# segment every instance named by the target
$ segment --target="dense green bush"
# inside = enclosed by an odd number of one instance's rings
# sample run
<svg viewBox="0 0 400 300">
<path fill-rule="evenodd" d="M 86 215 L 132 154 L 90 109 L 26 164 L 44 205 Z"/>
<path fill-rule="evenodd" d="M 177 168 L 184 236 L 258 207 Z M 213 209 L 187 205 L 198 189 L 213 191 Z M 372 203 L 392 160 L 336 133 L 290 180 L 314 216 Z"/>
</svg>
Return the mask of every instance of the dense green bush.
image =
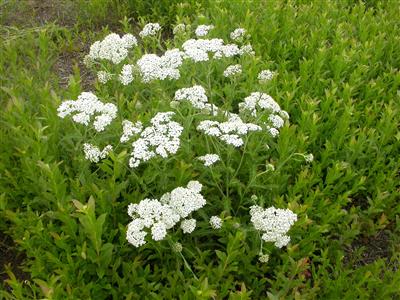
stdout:
<svg viewBox="0 0 400 300">
<path fill-rule="evenodd" d="M 226 39 L 235 27 L 246 28 L 257 57 L 243 66 L 244 73 L 236 80 L 225 79 L 221 75 L 226 65 L 217 63 L 212 69 L 188 69 L 178 83 L 154 82 L 151 86 L 136 82 L 134 87 L 122 87 L 113 81 L 103 86 L 88 80 L 90 72 L 81 64 L 88 45 L 110 32 L 85 32 L 89 15 L 96 16 L 105 7 L 104 0 L 78 4 L 89 9 L 81 13 L 81 21 L 73 28 L 53 24 L 19 30 L 4 26 L 1 32 L 5 39 L 1 46 L 0 179 L 0 230 L 10 235 L 16 243 L 15 251 L 27 253 L 24 269 L 30 276 L 25 282 L 14 277 L 11 268 L 7 269 L 9 279 L 3 283 L 2 297 L 8 299 L 158 299 L 264 299 L 313 299 L 396 298 L 400 295 L 399 254 L 399 107 L 400 63 L 398 7 L 395 2 L 362 2 L 254 1 L 188 2 L 184 4 L 140 1 L 110 2 L 110 7 L 118 7 L 113 23 L 126 16 L 133 18 L 132 23 L 123 20 L 120 31 L 138 33 L 139 24 L 156 21 L 170 30 L 179 22 L 190 22 L 193 30 L 199 23 L 215 24 L 214 36 Z M 137 172 L 127 167 L 128 151 L 116 151 L 95 166 L 84 159 L 82 144 L 94 134 L 71 121 L 57 117 L 57 108 L 64 99 L 75 99 L 87 87 L 107 102 L 117 103 L 133 121 L 139 116 L 146 122 L 158 111 L 167 109 L 176 89 L 198 83 L 207 85 L 210 79 L 215 93 L 207 95 L 231 111 L 251 92 L 264 88 L 290 115 L 290 125 L 286 125 L 276 140 L 253 135 L 244 151 L 227 148 L 221 156 L 224 164 L 216 165 L 213 174 L 195 160 L 195 154 L 204 154 L 206 145 L 200 135 L 186 136 L 179 152 L 164 163 L 151 161 Z M 124 236 L 130 217 L 126 214 L 127 204 L 147 198 L 155 198 L 194 179 L 203 183 L 207 206 L 196 213 L 198 228 L 189 236 L 178 231 L 165 241 L 149 243 L 137 249 L 128 244 Z M 249 222 L 248 211 L 253 193 L 258 197 L 257 203 L 263 206 L 288 207 L 298 215 L 298 220 L 290 231 L 291 243 L 283 249 L 270 248 L 270 261 L 264 265 L 258 261 L 260 240 Z M 259 85 L 256 76 L 260 69 L 273 69 L 278 75 L 266 85 Z M 209 230 L 208 217 L 219 214 L 226 220 L 221 231 Z M 95 141 L 104 146 L 118 131 L 117 124 L 112 132 L 96 135 Z M 307 165 L 296 153 L 313 153 L 314 161 Z M 184 246 L 182 252 L 174 252 L 171 244 L 178 241 Z M 71 75 L 65 88 L 60 80 L 65 74 L 60 69 Z M 275 171 L 265 173 L 267 163 L 275 166 Z M 163 41 L 160 46 L 171 48 L 173 44 Z"/>
</svg>

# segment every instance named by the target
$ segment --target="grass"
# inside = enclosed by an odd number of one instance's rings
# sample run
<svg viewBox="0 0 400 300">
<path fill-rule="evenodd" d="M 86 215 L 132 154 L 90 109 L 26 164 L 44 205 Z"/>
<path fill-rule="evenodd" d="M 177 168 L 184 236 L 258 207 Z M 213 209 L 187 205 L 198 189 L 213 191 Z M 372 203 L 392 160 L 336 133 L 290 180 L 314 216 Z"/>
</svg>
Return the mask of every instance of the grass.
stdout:
<svg viewBox="0 0 400 300">
<path fill-rule="evenodd" d="M 189 1 L 183 4 L 173 1 L 150 1 L 151 7 L 141 1 L 97 1 L 62 1 L 56 14 L 52 5 L 30 6 L 32 2 L 3 1 L 0 5 L 2 17 L 0 56 L 1 102 L 0 123 L 0 231 L 12 238 L 16 245 L 0 244 L 3 253 L 15 251 L 15 262 L 19 265 L 21 253 L 26 256 L 22 266 L 16 266 L 11 259 L 2 271 L 8 279 L 2 283 L 1 298 L 8 299 L 299 299 L 398 299 L 400 295 L 400 239 L 399 130 L 400 40 L 399 7 L 396 1 L 335 2 L 281 1 Z M 251 35 L 251 42 L 258 56 L 246 66 L 249 75 L 234 83 L 212 77 L 214 90 L 222 92 L 232 107 L 255 89 L 265 89 L 290 115 L 290 126 L 285 127 L 276 141 L 249 139 L 248 151 L 242 152 L 226 148 L 222 155 L 226 166 L 215 167 L 215 174 L 205 173 L 195 161 L 193 150 L 204 153 L 205 145 L 198 136 L 190 136 L 192 143 L 184 143 L 180 152 L 165 163 L 155 161 L 136 172 L 126 169 L 128 152 L 116 153 L 96 166 L 84 161 L 81 145 L 90 134 L 71 122 L 58 118 L 56 110 L 62 100 L 76 97 L 82 91 L 91 90 L 124 106 L 128 115 L 146 121 L 157 111 L 168 107 L 161 99 L 170 100 L 177 86 L 191 84 L 193 76 L 205 85 L 208 79 L 195 69 L 175 85 L 155 83 L 151 89 L 141 86 L 116 92 L 115 86 L 99 86 L 81 62 L 91 43 L 112 31 L 138 33 L 140 25 L 148 21 L 159 22 L 167 29 L 164 38 L 169 38 L 171 27 L 182 21 L 193 24 L 207 23 L 216 25 L 215 36 L 226 38 L 235 27 L 245 27 Z M 191 236 L 175 233 L 172 241 L 154 242 L 143 248 L 135 249 L 125 241 L 125 226 L 130 221 L 125 211 L 128 203 L 160 195 L 197 178 L 208 187 L 204 194 L 210 204 L 196 216 L 200 225 Z M 258 263 L 259 239 L 251 230 L 247 211 L 253 194 L 257 195 L 260 205 L 289 208 L 298 214 L 299 219 L 290 232 L 291 244 L 280 250 L 270 248 L 270 261 L 266 264 Z M 254 79 L 260 67 L 277 71 L 278 75 L 266 88 L 257 85 Z M 225 219 L 224 228 L 218 232 L 209 232 L 206 217 L 220 212 Z M 315 161 L 306 165 L 299 161 L 295 153 L 312 153 Z M 182 242 L 183 253 L 174 253 L 169 242 Z M 266 163 L 274 163 L 276 171 L 262 175 Z M 103 135 L 94 139 L 102 145 L 111 137 Z M 72 7 L 68 19 L 64 18 L 65 7 Z M 262 145 L 268 142 L 272 151 L 266 152 Z M 142 111 L 134 107 L 137 101 L 142 102 Z M 224 69 L 222 65 L 216 67 L 214 75 Z M 22 13 L 26 14 L 26 18 L 15 18 Z M 210 98 L 219 99 L 216 91 Z M 85 210 L 79 203 L 88 204 Z"/>
</svg>

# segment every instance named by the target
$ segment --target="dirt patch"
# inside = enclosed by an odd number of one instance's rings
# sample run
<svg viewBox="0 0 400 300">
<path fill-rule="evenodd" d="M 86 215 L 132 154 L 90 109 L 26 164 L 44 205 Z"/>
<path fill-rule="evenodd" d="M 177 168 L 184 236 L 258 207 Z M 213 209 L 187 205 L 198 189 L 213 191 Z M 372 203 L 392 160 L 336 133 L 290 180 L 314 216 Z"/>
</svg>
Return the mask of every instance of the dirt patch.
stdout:
<svg viewBox="0 0 400 300">
<path fill-rule="evenodd" d="M 385 259 L 388 263 L 391 257 L 390 246 L 390 239 L 389 234 L 385 231 L 379 231 L 376 235 L 372 236 L 363 236 L 353 241 L 352 244 L 345 249 L 346 255 L 344 260 L 346 264 L 352 264 L 354 268 L 360 267 L 374 262 L 379 259 Z M 360 253 L 361 251 L 361 255 L 357 255 Z"/>
<path fill-rule="evenodd" d="M 27 0 L 23 1 L 15 0 L 11 0 L 3 3 L 1 7 L 1 24 L 7 26 L 12 26 L 24 28 L 28 27 L 39 26 L 54 22 L 59 25 L 64 26 L 72 26 L 76 23 L 77 15 L 76 2 L 63 0 Z"/>
<path fill-rule="evenodd" d="M 78 67 L 80 73 L 81 83 L 82 90 L 90 90 L 95 82 L 95 77 L 93 73 L 83 64 L 83 59 L 85 55 L 89 53 L 90 43 L 86 44 L 80 43 L 78 51 L 72 52 L 62 52 L 59 56 L 56 62 L 53 66 L 53 72 L 58 75 L 59 80 L 58 81 L 62 88 L 67 88 L 69 83 L 69 78 L 74 72 L 74 66 Z"/>
<path fill-rule="evenodd" d="M 15 244 L 11 237 L 7 235 L 0 231 L 0 279 L 3 281 L 9 279 L 9 276 L 7 275 L 5 266 L 8 265 L 11 270 L 17 279 L 21 281 L 29 279 L 29 275 L 22 270 L 21 266 L 24 261 L 26 257 L 23 253 L 19 252 L 15 249 Z"/>
</svg>

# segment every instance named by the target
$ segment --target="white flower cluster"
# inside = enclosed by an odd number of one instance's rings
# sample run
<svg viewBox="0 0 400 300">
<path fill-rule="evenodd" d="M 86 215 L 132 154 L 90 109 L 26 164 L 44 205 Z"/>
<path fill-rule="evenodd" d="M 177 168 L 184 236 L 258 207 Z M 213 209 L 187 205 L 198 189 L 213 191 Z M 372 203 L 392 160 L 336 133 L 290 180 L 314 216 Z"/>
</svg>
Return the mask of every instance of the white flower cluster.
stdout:
<svg viewBox="0 0 400 300">
<path fill-rule="evenodd" d="M 180 146 L 180 136 L 184 128 L 178 123 L 171 120 L 175 112 L 161 112 L 163 113 L 158 113 L 150 120 L 152 126 L 147 127 L 140 133 L 140 138 L 132 143 L 133 148 L 129 162 L 129 167 L 136 168 L 143 162 L 145 162 L 159 154 L 163 158 L 167 157 L 171 154 L 175 154 Z"/>
<path fill-rule="evenodd" d="M 267 254 L 260 254 L 259 259 L 260 262 L 263 263 L 267 263 L 269 260 L 269 255 Z"/>
<path fill-rule="evenodd" d="M 214 28 L 214 25 L 200 25 L 196 28 L 195 32 L 196 36 L 201 37 L 206 36 L 209 32 L 211 30 Z"/>
<path fill-rule="evenodd" d="M 279 129 L 284 125 L 284 119 L 288 120 L 289 116 L 287 112 L 281 109 L 278 103 L 269 95 L 264 93 L 258 92 L 253 92 L 250 96 L 246 97 L 243 102 L 239 103 L 239 111 L 242 112 L 249 111 L 252 116 L 256 117 L 259 110 L 265 111 L 270 114 L 268 117 L 268 121 L 270 124 L 265 123 L 267 131 L 275 138 L 279 133 Z"/>
<path fill-rule="evenodd" d="M 264 210 L 262 207 L 255 205 L 250 208 L 251 221 L 256 230 L 263 232 L 262 239 L 267 242 L 274 242 L 276 247 L 281 248 L 289 243 L 290 238 L 287 234 L 290 228 L 297 220 L 297 215 L 288 209 L 277 209 L 274 207 L 270 207 Z"/>
<path fill-rule="evenodd" d="M 93 93 L 89 92 L 82 92 L 78 97 L 77 101 L 71 100 L 63 101 L 57 109 L 59 117 L 63 118 L 72 114 L 73 114 L 72 118 L 74 122 L 85 125 L 88 125 L 92 116 L 98 114 L 95 118 L 93 124 L 96 131 L 100 132 L 104 130 L 112 121 L 112 120 L 116 118 L 117 112 L 117 108 L 114 104 L 110 103 L 103 104 Z"/>
<path fill-rule="evenodd" d="M 241 54 L 241 51 L 238 46 L 234 44 L 230 44 L 224 45 L 224 41 L 221 39 L 189 39 L 183 43 L 182 47 L 187 57 L 191 59 L 195 62 L 208 61 L 209 59 L 209 53 L 213 53 L 216 60 L 223 57 L 230 57 Z"/>
<path fill-rule="evenodd" d="M 118 34 L 112 33 L 105 37 L 102 41 L 97 41 L 91 45 L 89 55 L 88 53 L 88 58 L 92 60 L 97 60 L 102 59 L 111 61 L 115 64 L 119 63 L 127 57 L 128 53 L 128 49 L 132 48 L 132 47 L 137 45 L 137 39 L 131 34 L 126 34 L 121 37 Z"/>
<path fill-rule="evenodd" d="M 204 166 L 210 166 L 214 164 L 215 163 L 220 160 L 220 159 L 219 155 L 215 154 L 206 154 L 206 155 L 198 157 L 197 159 L 204 162 Z"/>
<path fill-rule="evenodd" d="M 208 100 L 205 89 L 201 86 L 199 85 L 195 85 L 195 86 L 188 88 L 182 88 L 176 91 L 175 93 L 174 100 L 179 102 L 185 100 L 190 102 L 193 107 L 199 109 L 205 109 L 207 102 L 208 104 Z"/>
<path fill-rule="evenodd" d="M 183 232 L 189 234 L 193 232 L 196 227 L 196 220 L 194 219 L 186 219 L 181 222 L 181 226 L 180 226 Z"/>
<path fill-rule="evenodd" d="M 304 158 L 307 163 L 309 163 L 313 162 L 314 158 L 313 154 L 312 153 L 304 155 Z"/>
<path fill-rule="evenodd" d="M 209 221 L 212 228 L 215 229 L 220 229 L 222 226 L 222 219 L 220 217 L 216 216 L 212 216 Z"/>
<path fill-rule="evenodd" d="M 137 61 L 137 65 L 140 73 L 142 77 L 142 81 L 146 83 L 158 79 L 162 80 L 167 79 L 177 79 L 180 77 L 180 73 L 178 69 L 181 65 L 183 61 L 183 53 L 178 49 L 173 49 L 171 50 L 167 50 L 161 57 L 155 54 L 145 54 Z"/>
<path fill-rule="evenodd" d="M 251 45 L 249 44 L 242 46 L 239 51 L 239 54 L 242 55 L 247 55 L 245 54 L 252 56 L 256 55 L 255 54 L 255 53 Z"/>
<path fill-rule="evenodd" d="M 124 120 L 122 123 L 123 129 L 123 133 L 120 139 L 120 142 L 123 143 L 127 142 L 133 135 L 138 134 L 143 131 L 143 126 L 142 122 L 138 121 L 135 123 L 133 123 L 127 120 Z"/>
<path fill-rule="evenodd" d="M 244 142 L 241 136 L 245 135 L 249 132 L 254 131 L 260 131 L 261 127 L 255 124 L 251 123 L 244 123 L 238 115 L 230 114 L 228 121 L 221 123 L 217 121 L 207 120 L 201 121 L 197 127 L 197 129 L 207 135 L 217 137 L 227 144 L 232 145 L 236 147 L 242 146 Z"/>
<path fill-rule="evenodd" d="M 244 111 L 246 110 L 250 112 L 253 116 L 257 116 L 257 110 L 259 109 L 266 110 L 269 112 L 276 113 L 280 113 L 281 109 L 278 103 L 269 95 L 264 93 L 258 92 L 254 92 L 244 99 L 244 102 L 240 103 L 239 104 L 239 109 L 240 111 Z"/>
<path fill-rule="evenodd" d="M 238 28 L 236 29 L 232 32 L 230 34 L 231 39 L 235 41 L 239 41 L 245 36 L 246 32 L 247 31 L 243 28 Z"/>
<path fill-rule="evenodd" d="M 188 101 L 195 108 L 202 110 L 202 112 L 207 114 L 211 114 L 215 116 L 221 111 L 216 105 L 208 103 L 208 100 L 205 89 L 202 86 L 196 85 L 189 88 L 182 88 L 176 91 L 174 98 L 170 105 L 175 108 L 178 107 L 179 103 L 183 101 Z"/>
<path fill-rule="evenodd" d="M 258 80 L 262 83 L 266 82 L 270 80 L 274 77 L 276 73 L 269 70 L 262 70 L 258 75 Z"/>
<path fill-rule="evenodd" d="M 85 143 L 84 146 L 85 159 L 86 159 L 92 162 L 96 163 L 100 161 L 100 159 L 103 159 L 108 156 L 109 152 L 112 151 L 113 147 L 110 145 L 108 145 L 101 150 L 97 147 L 91 144 L 87 143 Z"/>
<path fill-rule="evenodd" d="M 154 36 L 161 30 L 161 26 L 157 23 L 147 23 L 139 34 L 139 36 L 143 38 L 149 36 Z"/>
<path fill-rule="evenodd" d="M 103 84 L 107 83 L 112 77 L 112 74 L 109 73 L 105 71 L 98 71 L 97 76 L 99 82 Z"/>
<path fill-rule="evenodd" d="M 176 35 L 184 33 L 186 30 L 187 25 L 186 27 L 186 25 L 181 23 L 182 24 L 177 24 L 173 29 L 173 34 Z"/>
<path fill-rule="evenodd" d="M 138 247 L 146 243 L 145 238 L 147 234 L 144 228 L 150 228 L 153 240 L 158 241 L 164 239 L 167 234 L 167 230 L 172 228 L 182 219 L 184 219 L 193 212 L 203 207 L 207 202 L 200 193 L 202 186 L 198 181 L 190 181 L 186 188 L 182 187 L 176 188 L 169 193 L 164 194 L 159 200 L 153 199 L 145 199 L 137 204 L 130 204 L 128 207 L 128 213 L 133 219 L 129 224 L 127 230 L 127 239 L 133 246 Z M 184 233 L 189 233 L 193 231 L 196 226 L 196 219 L 182 220 L 181 227 Z"/>
<path fill-rule="evenodd" d="M 235 64 L 237 65 L 232 65 L 227 67 L 223 73 L 224 77 L 232 77 L 238 74 L 241 74 L 242 72 L 242 68 L 240 64 Z"/>
<path fill-rule="evenodd" d="M 120 74 L 119 77 L 120 82 L 124 85 L 127 85 L 133 81 L 133 66 L 129 64 L 125 64 L 122 69 Z"/>
</svg>

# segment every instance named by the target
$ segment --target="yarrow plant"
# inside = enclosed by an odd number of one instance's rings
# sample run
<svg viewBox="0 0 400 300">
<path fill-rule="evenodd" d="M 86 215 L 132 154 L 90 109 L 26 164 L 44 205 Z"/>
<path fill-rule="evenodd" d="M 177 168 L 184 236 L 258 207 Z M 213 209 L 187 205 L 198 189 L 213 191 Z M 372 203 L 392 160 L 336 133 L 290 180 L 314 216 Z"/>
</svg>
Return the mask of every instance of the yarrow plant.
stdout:
<svg viewBox="0 0 400 300">
<path fill-rule="evenodd" d="M 93 61 L 100 60 L 106 60 L 110 61 L 115 64 L 118 64 L 125 59 L 128 55 L 128 50 L 133 47 L 137 45 L 137 39 L 131 34 L 126 34 L 121 37 L 117 34 L 113 33 L 105 37 L 103 41 L 97 41 L 90 47 L 90 51 L 86 59 L 93 60 Z"/>
<path fill-rule="evenodd" d="M 139 34 L 140 37 L 144 38 L 150 36 L 155 36 L 161 29 L 161 28 L 160 24 L 156 23 L 147 23 Z"/>
<path fill-rule="evenodd" d="M 151 126 L 145 128 L 140 134 L 140 138 L 132 143 L 133 150 L 131 154 L 131 158 L 129 162 L 130 167 L 134 168 L 139 166 L 143 162 L 145 162 L 159 154 L 163 158 L 167 158 L 170 154 L 174 154 L 178 151 L 180 144 L 180 140 L 179 138 L 182 132 L 183 128 L 180 124 L 171 120 L 175 112 L 166 112 L 164 113 L 157 113 L 156 116 L 151 119 Z"/>
<path fill-rule="evenodd" d="M 215 154 L 206 154 L 206 155 L 196 158 L 204 163 L 204 166 L 210 166 L 214 164 L 218 161 L 220 160 L 220 159 L 219 155 Z"/>
<path fill-rule="evenodd" d="M 198 181 L 190 181 L 186 187 L 179 187 L 173 190 L 169 193 L 163 194 L 160 200 L 154 199 L 145 199 L 137 204 L 131 203 L 128 207 L 128 214 L 133 220 L 129 223 L 126 237 L 129 243 L 136 247 L 146 244 L 145 238 L 147 235 L 146 228 L 150 229 L 151 235 L 153 240 L 158 241 L 163 240 L 167 234 L 167 230 L 173 228 L 182 218 L 181 227 L 184 233 L 190 233 L 196 228 L 196 220 L 192 218 L 190 219 L 184 219 L 192 213 L 203 207 L 207 202 L 200 193 L 202 186 Z"/>
<path fill-rule="evenodd" d="M 297 215 L 288 209 L 277 209 L 274 207 L 272 207 L 265 209 L 259 206 L 255 205 L 250 208 L 251 221 L 256 230 L 262 231 L 262 239 L 266 242 L 274 242 L 275 247 L 281 248 L 290 242 L 290 236 L 286 235 L 290 228 L 297 220 Z"/>
<path fill-rule="evenodd" d="M 212 89 L 220 83 L 211 74 L 217 74 L 221 78 L 238 76 L 233 80 L 220 80 L 224 84 L 238 82 L 248 77 L 238 75 L 247 72 L 246 60 L 252 61 L 255 54 L 251 44 L 247 43 L 246 29 L 238 28 L 230 33 L 230 39 L 238 43 L 228 43 L 219 38 L 206 39 L 210 31 L 214 29 L 214 25 L 199 25 L 194 32 L 195 38 L 190 37 L 190 26 L 178 24 L 172 32 L 178 37 L 171 43 L 172 47 L 163 51 L 152 48 L 152 54 L 146 47 L 146 37 L 160 37 L 161 26 L 157 23 L 148 23 L 139 34 L 141 46 L 132 34 L 119 35 L 111 34 L 93 44 L 85 60 L 96 64 L 88 64 L 92 67 L 102 66 L 97 72 L 98 83 L 106 84 L 114 79 L 117 83 L 109 84 L 101 90 L 101 95 L 109 94 L 109 89 L 117 86 L 120 90 L 110 97 L 110 103 L 102 103 L 93 92 L 82 92 L 76 100 L 65 100 L 58 108 L 58 114 L 62 119 L 70 115 L 74 122 L 88 126 L 92 125 L 97 133 L 105 132 L 116 118 L 121 132 L 115 133 L 117 126 L 112 126 L 111 133 L 93 136 L 96 145 L 107 145 L 102 150 L 91 143 L 85 141 L 83 150 L 85 158 L 94 164 L 106 159 L 112 150 L 111 160 L 120 152 L 129 155 L 129 170 L 139 179 L 144 169 L 155 167 L 149 161 L 158 157 L 160 166 L 166 168 L 162 159 L 176 160 L 176 166 L 182 163 L 182 168 L 187 165 L 197 168 L 199 164 L 183 164 L 178 156 L 182 147 L 187 155 L 192 150 L 197 160 L 204 165 L 198 175 L 212 178 L 218 188 L 220 183 L 214 176 L 214 171 L 227 166 L 233 168 L 219 156 L 228 149 L 242 153 L 239 166 L 231 178 L 237 175 L 245 159 L 247 141 L 252 139 L 253 134 L 264 142 L 278 136 L 280 130 L 289 119 L 289 114 L 269 95 L 262 91 L 247 91 L 247 96 L 234 102 L 223 92 Z M 148 198 L 128 205 L 128 214 L 132 219 L 127 228 L 126 239 L 132 245 L 139 248 L 150 240 L 161 241 L 167 238 L 169 232 L 190 234 L 201 224 L 192 215 L 197 211 L 204 208 L 206 201 L 200 192 L 209 189 L 197 180 L 189 182 L 186 187 L 178 187 L 162 195 L 159 199 Z M 251 221 L 255 230 L 262 232 L 262 241 L 273 242 L 278 249 L 290 243 L 288 232 L 298 216 L 289 210 L 276 209 L 272 207 L 265 210 L 256 204 L 250 208 Z M 222 218 L 214 215 L 206 219 L 212 229 L 220 229 L 223 225 Z M 257 80 L 268 81 L 276 74 L 268 70 L 261 70 Z M 225 198 L 229 193 L 228 186 L 225 191 L 219 187 L 220 192 Z M 189 111 L 181 108 L 184 102 L 190 106 Z M 183 251 L 180 243 L 173 242 L 172 245 L 180 245 L 176 252 Z M 269 257 L 264 255 L 259 261 L 267 262 Z M 305 156 L 306 161 L 312 161 L 311 156 Z M 251 197 L 251 201 L 257 203 L 258 198 Z M 241 227 L 233 225 L 231 229 L 236 230 Z M 211 167 L 219 161 L 220 167 Z M 223 211 L 224 216 L 231 211 Z"/>
<path fill-rule="evenodd" d="M 214 25 L 200 25 L 196 28 L 195 32 L 196 36 L 201 37 L 206 36 L 209 32 L 211 30 L 214 28 Z"/>
<path fill-rule="evenodd" d="M 66 100 L 59 106 L 58 111 L 58 117 L 65 118 L 66 116 L 73 115 L 72 118 L 76 123 L 82 124 L 87 126 L 90 121 L 92 116 L 97 115 L 94 119 L 93 125 L 96 131 L 100 132 L 104 130 L 116 117 L 117 111 L 117 107 L 111 103 L 103 104 L 93 93 L 89 92 L 82 92 L 78 97 L 77 101 L 71 100 Z"/>
<path fill-rule="evenodd" d="M 232 77 L 238 74 L 240 74 L 242 73 L 242 69 L 241 65 L 237 64 L 238 65 L 232 65 L 227 67 L 224 72 L 223 75 L 226 77 Z"/>
<path fill-rule="evenodd" d="M 88 143 L 86 143 L 85 142 L 84 147 L 85 158 L 90 161 L 96 163 L 105 158 L 113 148 L 111 145 L 107 145 L 103 150 L 101 150 L 97 147 Z"/>
<path fill-rule="evenodd" d="M 219 217 L 217 216 L 213 216 L 211 217 L 209 222 L 212 228 L 215 229 L 220 229 L 222 226 L 222 219 Z"/>
<path fill-rule="evenodd" d="M 272 79 L 275 75 L 275 73 L 269 70 L 262 70 L 258 75 L 258 79 L 261 83 L 266 82 Z"/>
</svg>

